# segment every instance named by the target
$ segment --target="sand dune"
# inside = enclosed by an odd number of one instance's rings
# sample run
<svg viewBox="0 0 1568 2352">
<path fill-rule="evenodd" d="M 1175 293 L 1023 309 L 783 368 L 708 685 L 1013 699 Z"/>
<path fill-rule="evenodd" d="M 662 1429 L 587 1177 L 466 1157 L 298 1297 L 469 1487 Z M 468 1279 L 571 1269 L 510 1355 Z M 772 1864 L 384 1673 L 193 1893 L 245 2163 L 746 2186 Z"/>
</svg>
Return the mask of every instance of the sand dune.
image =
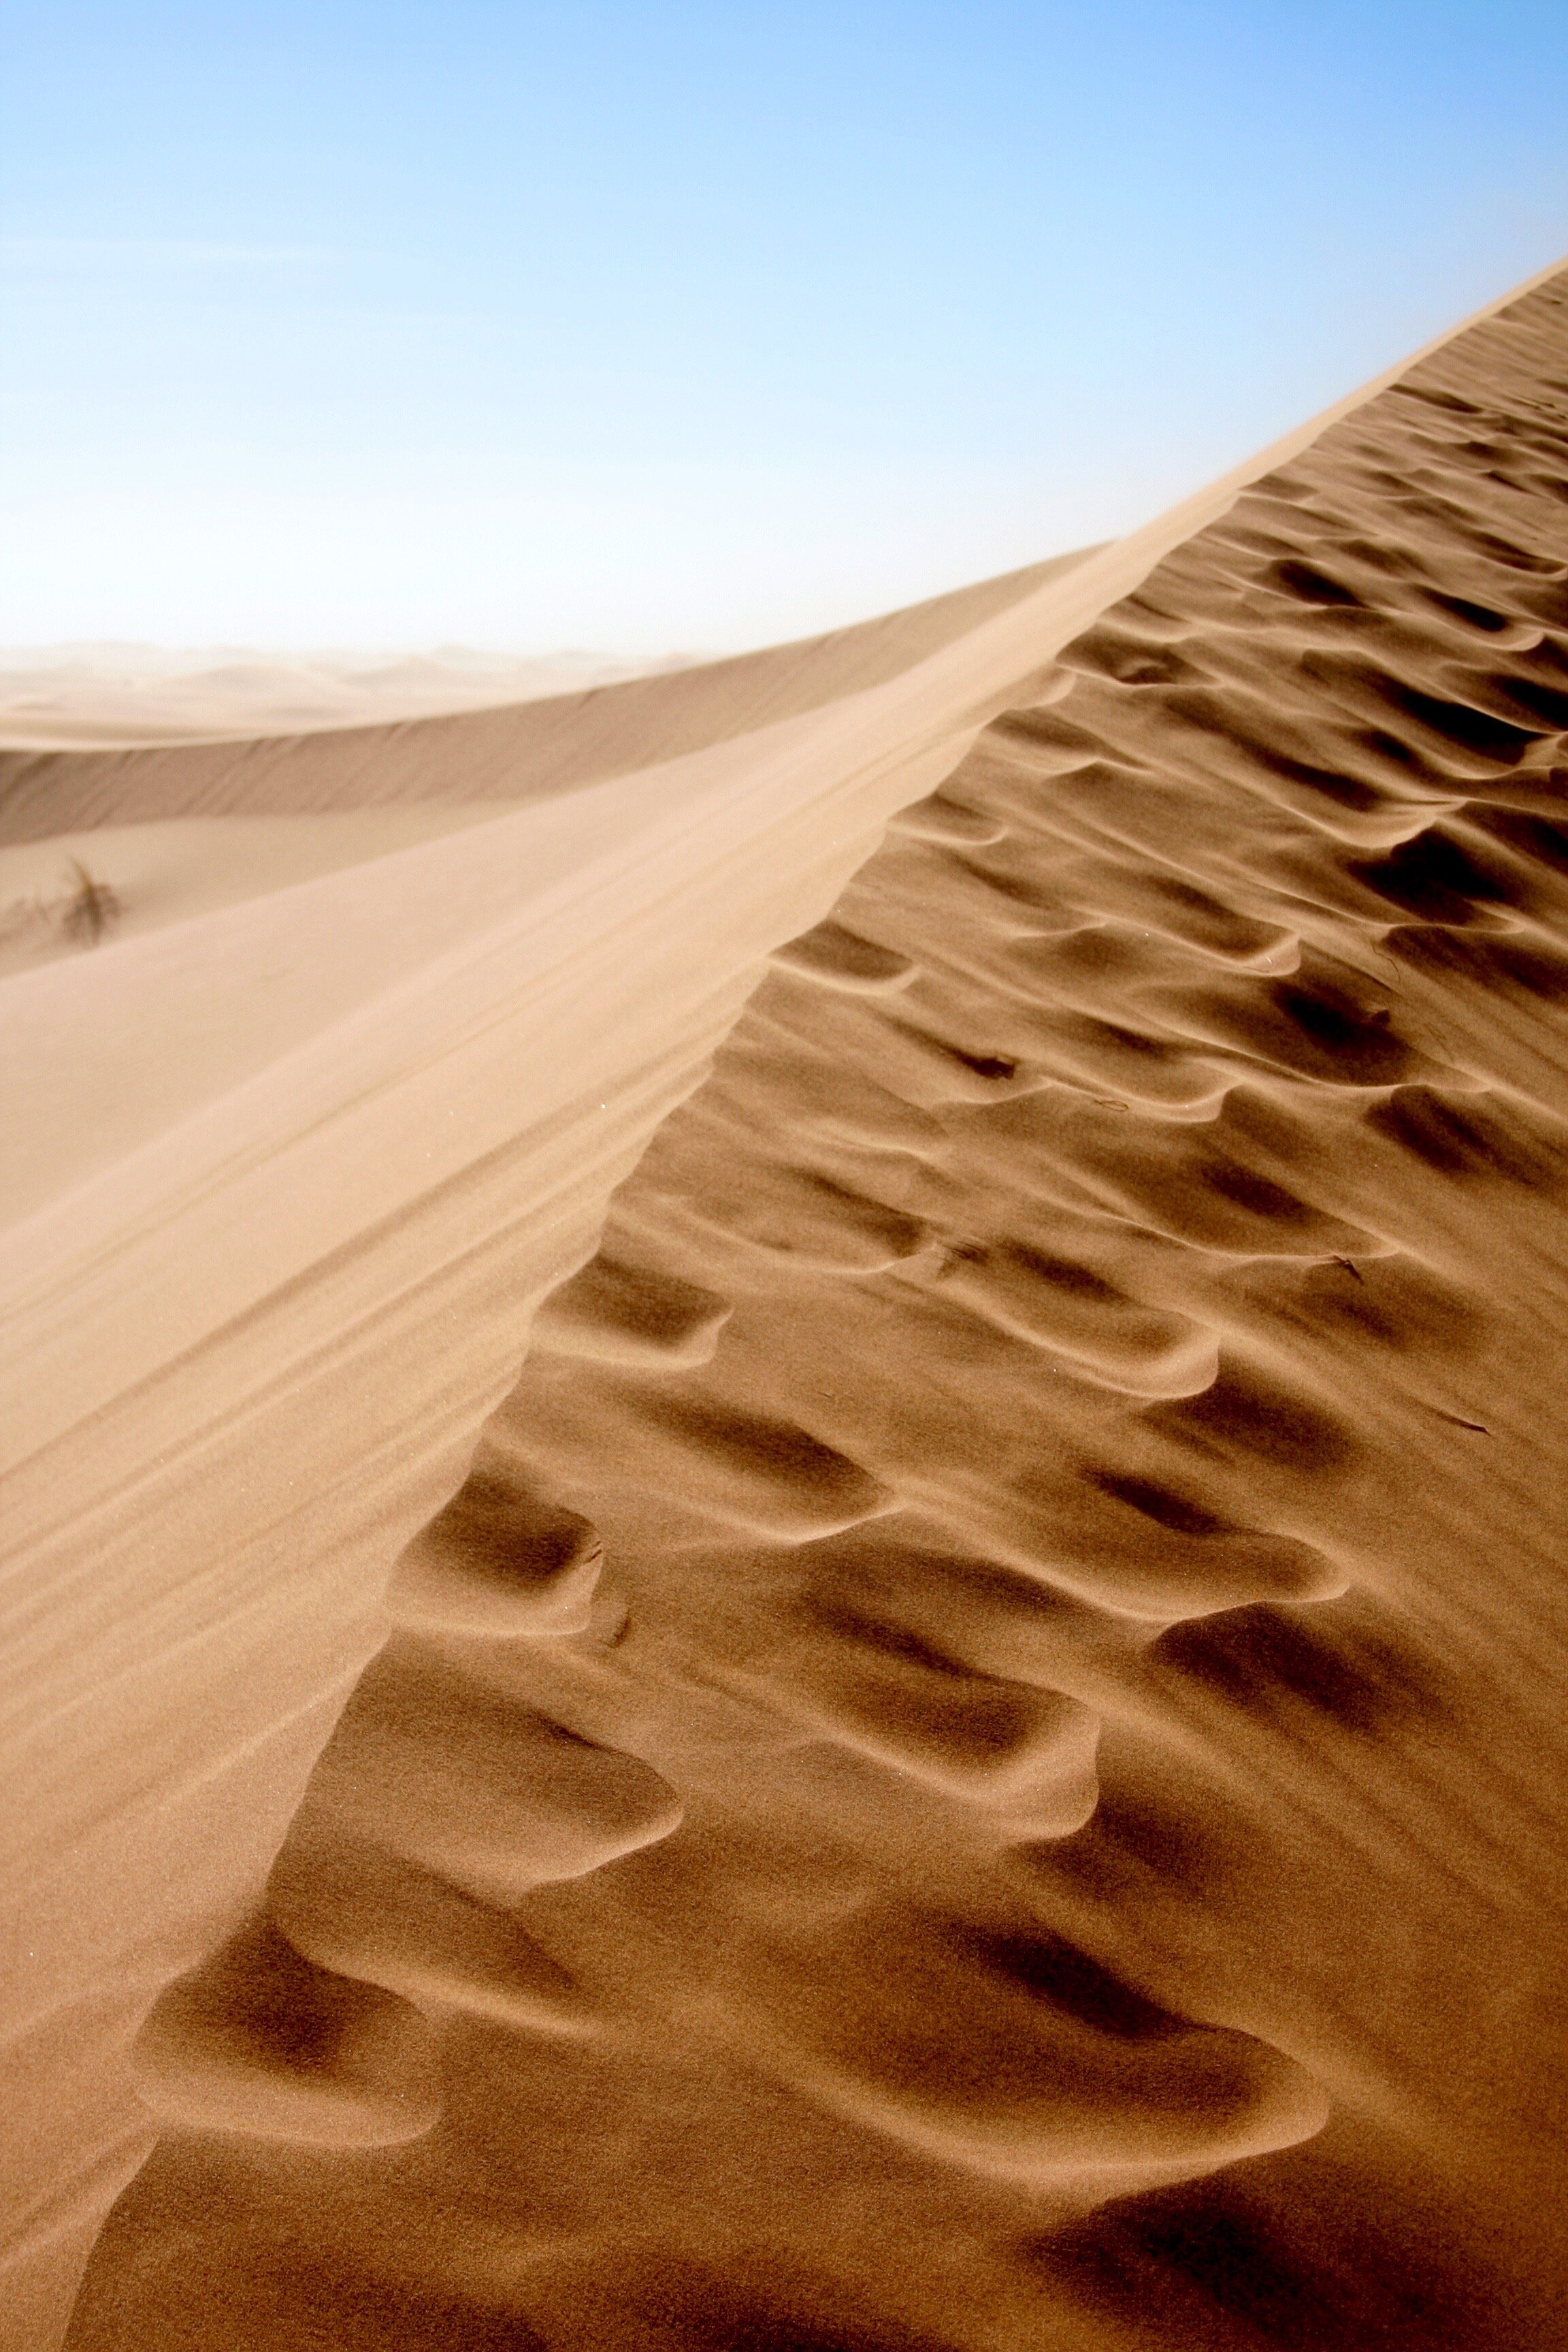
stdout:
<svg viewBox="0 0 1568 2352">
<path fill-rule="evenodd" d="M 0 803 L 9 841 L 50 836 L 87 824 L 216 814 L 289 814 L 458 799 L 467 802 L 528 800 L 669 760 L 826 705 L 898 677 L 1056 579 L 1082 559 L 1068 555 L 851 627 L 697 667 L 520 700 L 489 696 L 504 707 L 295 734 L 273 725 L 258 737 L 225 726 L 212 740 L 84 757 L 57 751 L 0 748 Z"/>
<path fill-rule="evenodd" d="M 102 2212 L 72 2347 L 423 2347 L 1022 2352 L 1025 2347 L 1509 2346 L 1546 2340 L 1560 2302 L 1562 1608 L 1552 1561 L 1562 1468 L 1568 878 L 1561 827 L 1568 707 L 1568 277 L 1547 278 L 1134 538 L 908 626 L 535 707 L 356 736 L 17 760 L 6 778 L 16 837 L 512 800 L 516 807 L 48 961 L 4 983 L 30 1140 L 15 1161 L 3 1279 L 14 1363 L 6 1751 L 22 1797 L 6 1861 L 21 1931 L 8 1974 L 17 2344 L 53 2345 Z"/>
<path fill-rule="evenodd" d="M 446 647 L 426 655 L 266 655 L 235 647 L 180 655 L 141 645 L 88 644 L 0 653 L 0 744 L 52 749 L 276 734 L 400 719 L 579 692 L 641 673 L 684 667 L 698 657 L 676 656 L 640 664 L 583 653 L 529 658 Z"/>
</svg>

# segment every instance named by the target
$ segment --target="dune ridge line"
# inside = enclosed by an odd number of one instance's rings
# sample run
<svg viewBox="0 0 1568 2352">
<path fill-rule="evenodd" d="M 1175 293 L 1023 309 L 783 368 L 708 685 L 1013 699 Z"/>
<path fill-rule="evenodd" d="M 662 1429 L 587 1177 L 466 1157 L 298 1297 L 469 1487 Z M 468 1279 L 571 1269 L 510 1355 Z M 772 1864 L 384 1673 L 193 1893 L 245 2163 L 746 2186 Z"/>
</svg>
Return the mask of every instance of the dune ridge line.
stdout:
<svg viewBox="0 0 1568 2352">
<path fill-rule="evenodd" d="M 1549 1887 L 1532 1793 L 1562 1655 L 1544 1570 L 1562 1407 L 1510 1375 L 1522 1317 L 1560 1339 L 1562 1166 L 1568 291 L 1552 273 L 1143 535 L 1083 560 L 898 674 L 650 767 L 647 821 L 468 935 L 427 930 L 422 963 L 292 1034 L 12 1227 L 5 1280 L 38 1380 L 17 1465 L 15 1756 L 30 1800 L 15 1861 L 30 1941 L 13 2052 L 74 2123 L 34 2150 L 15 2279 L 44 2345 L 115 2183 L 134 2169 L 130 2076 L 166 2131 L 98 2244 L 69 2342 L 295 2344 L 307 2308 L 369 2343 L 712 2344 L 720 2339 L 984 2347 L 1128 2340 L 1111 2275 L 1154 2280 L 1189 2342 L 1209 2342 L 1204 2286 L 1100 2209 L 1189 2215 L 1232 2198 L 1334 2317 L 1321 2221 L 1348 2180 L 1378 2242 L 1484 2344 L 1488 2300 L 1549 2291 L 1550 2095 L 1528 2003 L 1499 2035 L 1492 1968 L 1535 1985 Z M 278 952 L 266 898 L 10 981 L 38 1058 L 119 991 L 144 1035 L 229 945 Z M 289 890 L 304 969 L 335 913 L 374 921 L 425 868 L 448 890 L 528 850 L 536 808 Z M 112 805 L 100 762 L 72 816 Z"/>
</svg>

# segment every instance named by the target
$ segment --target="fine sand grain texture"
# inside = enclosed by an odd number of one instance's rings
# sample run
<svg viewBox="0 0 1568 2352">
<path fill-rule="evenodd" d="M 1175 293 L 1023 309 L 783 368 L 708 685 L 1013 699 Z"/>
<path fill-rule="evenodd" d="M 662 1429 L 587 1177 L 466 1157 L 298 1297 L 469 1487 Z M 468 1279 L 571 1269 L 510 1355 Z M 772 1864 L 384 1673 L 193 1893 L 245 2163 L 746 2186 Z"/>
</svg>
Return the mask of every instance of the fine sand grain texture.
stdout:
<svg viewBox="0 0 1568 2352">
<path fill-rule="evenodd" d="M 783 649 L 765 696 L 703 671 L 606 688 L 546 739 L 526 710 L 279 742 L 19 760 L 14 838 L 450 803 L 453 829 L 339 862 L 20 971 L 4 983 L 30 1138 L 10 1166 L 4 1303 L 15 1363 L 7 1696 L 16 1958 L 8 1973 L 15 2341 L 44 2352 L 110 2200 L 68 2332 L 73 2352 L 1506 2352 L 1551 2341 L 1563 2302 L 1563 1469 L 1568 1449 L 1568 277 L 1548 278 L 1134 539 L 1034 578 L 907 657 Z"/>
</svg>

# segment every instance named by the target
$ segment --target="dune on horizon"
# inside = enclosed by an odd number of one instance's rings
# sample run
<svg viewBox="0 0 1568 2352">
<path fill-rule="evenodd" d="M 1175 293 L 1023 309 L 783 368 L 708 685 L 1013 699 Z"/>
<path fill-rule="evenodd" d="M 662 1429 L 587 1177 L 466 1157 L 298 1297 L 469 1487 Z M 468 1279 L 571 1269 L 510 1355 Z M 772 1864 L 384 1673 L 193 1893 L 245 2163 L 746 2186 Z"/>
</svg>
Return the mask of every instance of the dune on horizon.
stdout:
<svg viewBox="0 0 1568 2352">
<path fill-rule="evenodd" d="M 0 749 L 8 1139 L 0 1159 L 9 1555 L 4 1584 L 5 2304 L 15 2352 L 1294 2352 L 1515 2351 L 1563 2306 L 1560 1558 L 1568 1152 L 1568 272 L 1559 265 L 1134 535 L 799 644 L 496 707 L 278 731 Z M 44 902 L 74 856 L 119 902 L 100 944 L 75 945 Z"/>
<path fill-rule="evenodd" d="M 584 652 L 515 656 L 450 646 L 425 653 L 294 653 L 231 646 L 180 652 L 152 646 L 89 642 L 0 651 L 0 747 L 49 750 L 279 735 L 405 719 L 580 692 L 617 680 L 694 666 L 702 656 L 673 653 L 641 662 Z"/>
</svg>

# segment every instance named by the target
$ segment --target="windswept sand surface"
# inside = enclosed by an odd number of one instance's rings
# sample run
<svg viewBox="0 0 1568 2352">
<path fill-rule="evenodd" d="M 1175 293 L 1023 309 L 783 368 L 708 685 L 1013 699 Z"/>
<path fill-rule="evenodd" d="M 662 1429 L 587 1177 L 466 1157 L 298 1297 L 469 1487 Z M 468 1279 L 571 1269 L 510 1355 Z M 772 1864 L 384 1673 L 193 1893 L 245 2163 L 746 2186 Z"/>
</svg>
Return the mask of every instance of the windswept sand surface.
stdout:
<svg viewBox="0 0 1568 2352">
<path fill-rule="evenodd" d="M 542 739 L 525 715 L 426 724 L 365 751 L 147 752 L 15 770 L 17 835 L 443 799 L 518 809 L 17 974 L 4 984 L 37 1143 L 17 1155 L 4 1301 L 19 1361 L 8 1750 L 21 1790 L 13 2008 L 17 2343 L 54 2345 L 87 2243 L 119 2186 L 68 2332 L 73 2352 L 1508 2352 L 1552 2341 L 1564 2302 L 1563 1486 L 1568 1321 L 1568 274 L 1549 279 L 1139 538 L 1055 571 L 900 667 L 749 706 L 691 672 L 638 775 L 595 765 L 635 709 Z"/>
</svg>

